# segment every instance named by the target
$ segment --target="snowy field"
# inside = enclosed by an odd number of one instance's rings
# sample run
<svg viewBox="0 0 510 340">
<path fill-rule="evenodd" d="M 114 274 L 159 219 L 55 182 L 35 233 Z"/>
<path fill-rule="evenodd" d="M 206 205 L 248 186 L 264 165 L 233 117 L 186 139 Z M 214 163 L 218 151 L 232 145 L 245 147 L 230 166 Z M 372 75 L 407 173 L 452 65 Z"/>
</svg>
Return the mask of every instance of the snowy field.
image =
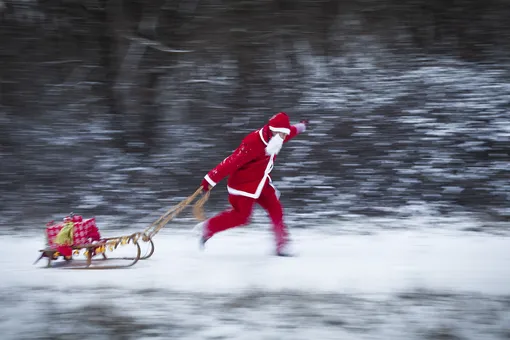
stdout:
<svg viewBox="0 0 510 340">
<path fill-rule="evenodd" d="M 39 339 L 79 339 L 90 333 L 93 339 L 474 339 L 510 339 L 510 240 L 506 237 L 456 231 L 384 231 L 367 235 L 336 235 L 306 230 L 293 231 L 294 248 L 298 256 L 291 258 L 279 258 L 271 255 L 271 234 L 260 230 L 240 229 L 217 235 L 203 253 L 198 249 L 196 236 L 190 231 L 166 229 L 155 237 L 156 251 L 152 258 L 128 269 L 104 271 L 70 271 L 59 268 L 45 269 L 43 261 L 34 266 L 33 262 L 45 239 L 40 235 L 0 237 L 0 256 L 0 332 L 2 340 Z"/>
</svg>

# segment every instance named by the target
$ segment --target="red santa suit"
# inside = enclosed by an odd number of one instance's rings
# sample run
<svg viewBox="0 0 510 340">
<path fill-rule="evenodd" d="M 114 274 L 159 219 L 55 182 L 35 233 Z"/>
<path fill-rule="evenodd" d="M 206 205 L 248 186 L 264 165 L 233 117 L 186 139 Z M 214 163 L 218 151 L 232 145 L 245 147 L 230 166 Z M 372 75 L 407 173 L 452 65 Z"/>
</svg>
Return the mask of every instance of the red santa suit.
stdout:
<svg viewBox="0 0 510 340">
<path fill-rule="evenodd" d="M 260 129 L 252 132 L 244 138 L 237 149 L 220 163 L 205 176 L 202 184 L 207 190 L 207 186 L 213 187 L 224 178 L 228 176 L 227 188 L 229 195 L 228 199 L 232 207 L 209 219 L 203 227 L 203 233 L 202 238 L 204 243 L 216 233 L 235 227 L 247 224 L 252 213 L 254 204 L 257 203 L 267 211 L 271 220 L 276 241 L 277 253 L 281 253 L 288 240 L 288 231 L 283 219 L 283 208 L 279 200 L 279 194 L 272 183 L 270 174 L 273 169 L 276 157 L 283 143 L 287 142 L 306 129 L 306 124 L 302 122 L 291 126 L 287 115 L 282 112 L 272 117 L 266 125 Z M 286 134 L 284 140 L 278 135 L 273 137 L 273 132 L 281 132 Z"/>
</svg>

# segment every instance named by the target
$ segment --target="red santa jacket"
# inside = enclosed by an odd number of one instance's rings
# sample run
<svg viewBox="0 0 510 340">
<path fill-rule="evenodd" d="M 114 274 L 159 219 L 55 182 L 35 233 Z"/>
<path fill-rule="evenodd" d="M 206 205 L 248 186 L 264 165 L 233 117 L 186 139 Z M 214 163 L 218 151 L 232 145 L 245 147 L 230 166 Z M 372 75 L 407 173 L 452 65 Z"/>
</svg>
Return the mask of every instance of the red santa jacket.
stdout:
<svg viewBox="0 0 510 340">
<path fill-rule="evenodd" d="M 230 194 L 235 195 L 239 195 L 257 199 L 260 195 L 265 184 L 268 179 L 271 181 L 270 174 L 273 168 L 276 155 L 270 156 L 266 154 L 265 149 L 272 135 L 268 125 L 262 128 L 252 132 L 244 138 L 237 149 L 220 163 L 205 176 L 208 183 L 213 187 L 224 178 L 228 176 L 227 189 Z M 290 127 L 290 132 L 284 140 L 284 144 L 295 137 L 301 131 L 294 125 Z"/>
</svg>

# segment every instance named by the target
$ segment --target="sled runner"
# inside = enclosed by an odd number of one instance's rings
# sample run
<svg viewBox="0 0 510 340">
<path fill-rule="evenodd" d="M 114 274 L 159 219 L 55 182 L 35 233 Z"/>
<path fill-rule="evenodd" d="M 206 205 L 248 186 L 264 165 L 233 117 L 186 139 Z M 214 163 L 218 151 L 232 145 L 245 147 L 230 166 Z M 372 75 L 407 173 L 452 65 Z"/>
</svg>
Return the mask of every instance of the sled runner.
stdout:
<svg viewBox="0 0 510 340">
<path fill-rule="evenodd" d="M 130 235 L 106 238 L 101 237 L 95 218 L 84 219 L 79 215 L 69 214 L 59 224 L 52 221 L 46 224 L 45 234 L 46 238 L 46 248 L 39 250 L 41 254 L 34 264 L 38 263 L 43 258 L 47 258 L 47 268 L 60 267 L 68 269 L 114 269 L 131 267 L 140 260 L 146 260 L 154 254 L 155 248 L 153 237 L 171 220 L 181 212 L 202 192 L 200 187 L 195 193 L 169 210 L 142 232 L 137 232 Z M 208 198 L 209 193 L 205 193 L 196 203 L 193 211 L 197 219 L 201 220 L 205 219 L 201 210 Z M 117 252 L 121 248 L 130 248 L 129 252 L 130 256 L 118 257 L 111 257 L 109 253 Z M 142 256 L 142 248 L 146 248 L 144 253 Z M 82 255 L 82 260 L 78 259 Z M 58 262 L 59 258 L 63 260 Z"/>
</svg>

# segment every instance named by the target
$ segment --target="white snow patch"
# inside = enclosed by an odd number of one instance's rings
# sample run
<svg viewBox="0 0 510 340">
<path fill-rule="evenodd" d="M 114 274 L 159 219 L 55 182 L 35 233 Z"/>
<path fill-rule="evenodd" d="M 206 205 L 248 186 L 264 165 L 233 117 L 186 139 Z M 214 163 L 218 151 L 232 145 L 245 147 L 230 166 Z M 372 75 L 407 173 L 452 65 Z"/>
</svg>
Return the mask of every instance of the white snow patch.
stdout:
<svg viewBox="0 0 510 340">
<path fill-rule="evenodd" d="M 100 205 L 105 203 L 104 198 L 103 196 L 92 194 L 86 194 L 81 197 L 81 201 L 83 203 L 77 206 L 78 209 L 85 209 L 98 207 Z"/>
<path fill-rule="evenodd" d="M 334 235 L 308 231 L 292 231 L 294 249 L 299 256 L 292 258 L 280 258 L 272 256 L 273 246 L 271 233 L 238 229 L 219 234 L 209 241 L 204 252 L 199 251 L 196 236 L 190 232 L 172 231 L 161 232 L 155 239 L 156 251 L 151 259 L 137 263 L 132 269 L 103 271 L 70 271 L 41 268 L 42 264 L 32 265 L 39 248 L 43 246 L 44 237 L 0 237 L 0 290 L 12 287 L 39 285 L 56 288 L 63 287 L 89 287 L 92 281 L 95 285 L 112 286 L 125 289 L 169 289 L 188 292 L 230 293 L 256 288 L 269 291 L 290 290 L 318 293 L 322 292 L 378 294 L 389 294 L 415 287 L 430 289 L 464 291 L 492 294 L 510 294 L 510 255 L 508 238 L 443 231 L 392 231 L 365 236 L 357 235 Z"/>
</svg>

